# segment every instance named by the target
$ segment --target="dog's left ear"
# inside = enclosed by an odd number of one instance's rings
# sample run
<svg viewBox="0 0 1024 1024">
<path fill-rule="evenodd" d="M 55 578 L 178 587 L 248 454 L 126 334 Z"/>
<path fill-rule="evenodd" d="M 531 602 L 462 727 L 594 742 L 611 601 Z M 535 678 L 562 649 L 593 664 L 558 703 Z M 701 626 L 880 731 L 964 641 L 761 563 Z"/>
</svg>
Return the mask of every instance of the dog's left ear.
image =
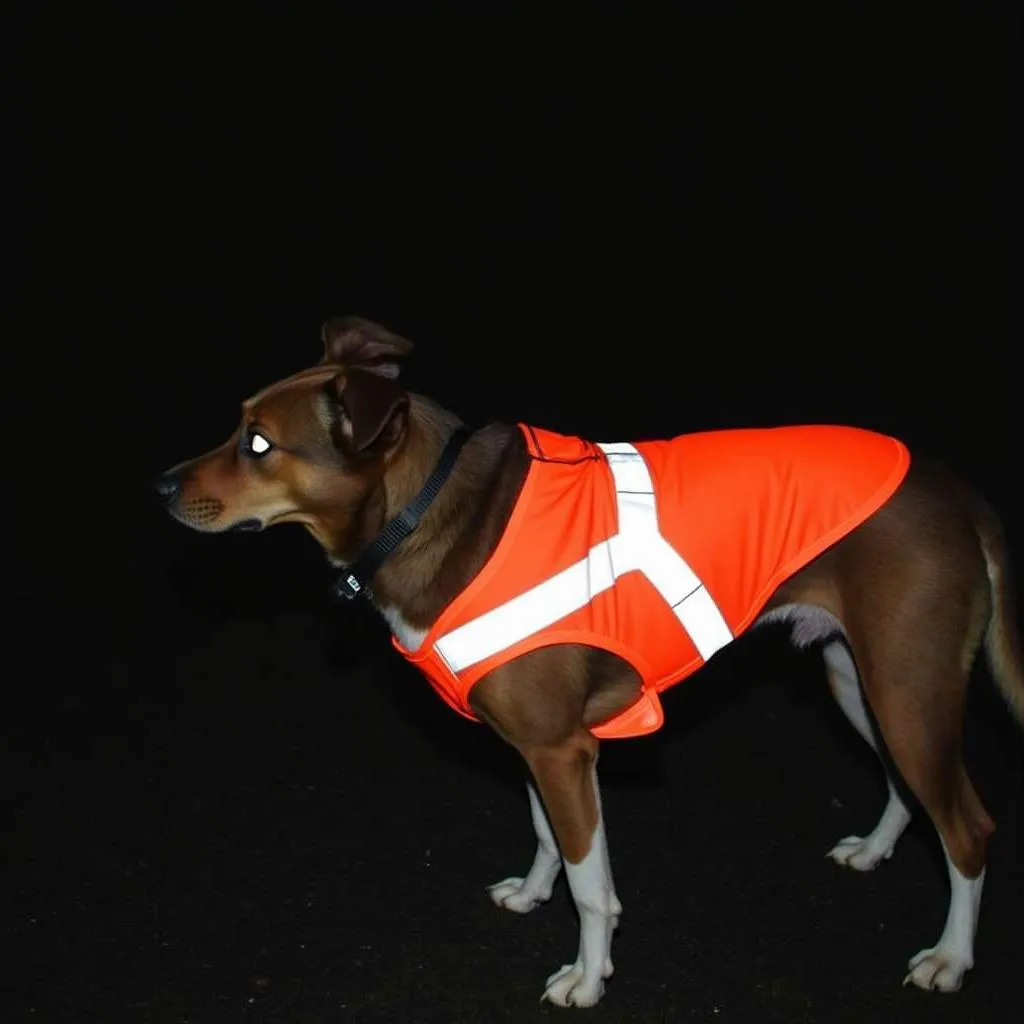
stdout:
<svg viewBox="0 0 1024 1024">
<path fill-rule="evenodd" d="M 392 379 L 367 369 L 351 369 L 345 373 L 336 375 L 327 384 L 328 397 L 332 404 L 332 437 L 336 446 L 350 454 L 369 454 L 371 449 L 380 451 L 390 447 L 398 441 L 406 427 L 410 397 L 405 389 Z"/>
<path fill-rule="evenodd" d="M 412 351 L 413 343 L 371 321 L 355 316 L 332 318 L 323 324 L 322 335 L 325 351 L 322 363 L 339 363 L 385 377 L 395 379 L 399 373 L 398 360 Z"/>
</svg>

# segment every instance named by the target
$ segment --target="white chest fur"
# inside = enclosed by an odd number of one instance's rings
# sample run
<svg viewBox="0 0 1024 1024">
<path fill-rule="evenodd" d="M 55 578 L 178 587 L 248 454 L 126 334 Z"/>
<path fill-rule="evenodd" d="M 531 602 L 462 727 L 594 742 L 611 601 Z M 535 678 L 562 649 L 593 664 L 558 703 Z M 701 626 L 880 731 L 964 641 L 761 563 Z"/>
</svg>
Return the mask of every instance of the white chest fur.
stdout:
<svg viewBox="0 0 1024 1024">
<path fill-rule="evenodd" d="M 406 622 L 398 609 L 390 607 L 380 610 L 389 626 L 393 635 L 404 648 L 411 652 L 417 651 L 425 638 L 427 631 L 413 627 Z"/>
</svg>

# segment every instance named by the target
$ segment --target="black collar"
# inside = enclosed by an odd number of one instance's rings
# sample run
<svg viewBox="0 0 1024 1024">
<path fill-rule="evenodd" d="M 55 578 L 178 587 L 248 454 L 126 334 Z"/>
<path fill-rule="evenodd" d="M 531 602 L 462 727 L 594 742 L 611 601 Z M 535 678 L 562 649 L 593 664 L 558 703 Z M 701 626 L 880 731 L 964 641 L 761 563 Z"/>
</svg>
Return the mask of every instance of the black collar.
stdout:
<svg viewBox="0 0 1024 1024">
<path fill-rule="evenodd" d="M 401 512 L 384 526 L 377 536 L 331 586 L 332 596 L 351 600 L 365 593 L 374 575 L 402 541 L 412 533 L 450 475 L 460 451 L 472 433 L 466 426 L 458 426 L 450 436 L 434 469 L 417 495 Z"/>
</svg>

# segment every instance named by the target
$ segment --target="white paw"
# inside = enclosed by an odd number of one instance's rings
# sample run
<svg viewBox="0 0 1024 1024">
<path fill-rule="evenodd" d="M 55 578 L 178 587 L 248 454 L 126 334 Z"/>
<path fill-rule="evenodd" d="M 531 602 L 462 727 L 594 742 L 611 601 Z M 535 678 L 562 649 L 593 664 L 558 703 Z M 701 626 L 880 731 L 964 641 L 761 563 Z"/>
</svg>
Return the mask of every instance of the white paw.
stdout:
<svg viewBox="0 0 1024 1024">
<path fill-rule="evenodd" d="M 904 979 L 903 985 L 912 984 L 924 990 L 951 993 L 960 990 L 964 975 L 973 965 L 970 959 L 955 953 L 945 952 L 938 948 L 934 948 L 921 951 L 909 961 L 909 972 Z"/>
<path fill-rule="evenodd" d="M 528 879 L 510 877 L 488 886 L 488 891 L 493 901 L 497 906 L 521 914 L 527 913 L 540 904 L 549 901 L 553 888 L 530 884 Z"/>
<path fill-rule="evenodd" d="M 613 969 L 611 961 L 607 959 L 601 976 L 592 983 L 585 983 L 583 966 L 579 963 L 564 966 L 547 979 L 546 988 L 541 1001 L 547 1000 L 557 1006 L 585 1008 L 595 1006 L 604 993 L 604 979 L 611 976 Z"/>
<path fill-rule="evenodd" d="M 878 839 L 873 833 L 870 837 L 848 836 L 842 839 L 825 855 L 837 864 L 863 872 L 873 870 L 878 864 L 892 857 L 894 844 Z"/>
</svg>

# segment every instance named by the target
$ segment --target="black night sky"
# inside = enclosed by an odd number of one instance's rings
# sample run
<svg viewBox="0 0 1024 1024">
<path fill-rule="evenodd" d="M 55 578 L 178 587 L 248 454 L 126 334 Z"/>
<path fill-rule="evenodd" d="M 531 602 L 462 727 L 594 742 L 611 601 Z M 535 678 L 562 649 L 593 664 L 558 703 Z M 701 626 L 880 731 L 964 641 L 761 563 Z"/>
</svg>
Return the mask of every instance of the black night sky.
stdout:
<svg viewBox="0 0 1024 1024">
<path fill-rule="evenodd" d="M 534 842 L 515 760 L 485 729 L 456 719 L 389 647 L 386 628 L 369 609 L 331 606 L 321 551 L 295 526 L 256 536 L 202 537 L 170 522 L 149 491 L 156 472 L 220 443 L 234 428 L 243 397 L 321 358 L 320 322 L 347 312 L 375 319 L 415 342 L 405 379 L 469 421 L 518 420 L 599 440 L 655 437 L 720 427 L 828 421 L 881 429 L 945 460 L 978 485 L 1003 517 L 1018 567 L 1022 548 L 1018 24 L 1007 6 L 978 3 L 899 20 L 887 5 L 856 16 L 820 11 L 808 18 L 697 12 L 656 20 L 603 13 L 556 17 L 410 13 L 302 24 L 275 17 L 79 16 L 17 26 L 6 94 L 8 289 L 18 320 L 6 336 L 6 441 L 10 634 L 3 744 L 3 1021 L 527 1021 L 568 1012 L 536 1005 L 546 976 L 575 954 L 576 924 L 564 885 L 546 909 L 521 920 L 493 909 L 483 886 L 527 866 Z M 968 711 L 967 762 L 997 823 L 973 972 L 957 997 L 900 989 L 904 961 L 941 931 L 947 886 L 934 830 L 916 822 L 891 863 L 861 878 L 823 859 L 838 836 L 870 827 L 885 795 L 877 764 L 829 702 L 817 662 L 768 632 L 732 649 L 665 702 L 670 726 L 649 742 L 609 745 L 602 762 L 612 859 L 627 912 L 615 949 L 617 974 L 595 1019 L 615 1021 L 1012 1021 L 1019 1003 L 1019 924 L 1024 911 L 1024 743 L 980 668 Z"/>
</svg>

